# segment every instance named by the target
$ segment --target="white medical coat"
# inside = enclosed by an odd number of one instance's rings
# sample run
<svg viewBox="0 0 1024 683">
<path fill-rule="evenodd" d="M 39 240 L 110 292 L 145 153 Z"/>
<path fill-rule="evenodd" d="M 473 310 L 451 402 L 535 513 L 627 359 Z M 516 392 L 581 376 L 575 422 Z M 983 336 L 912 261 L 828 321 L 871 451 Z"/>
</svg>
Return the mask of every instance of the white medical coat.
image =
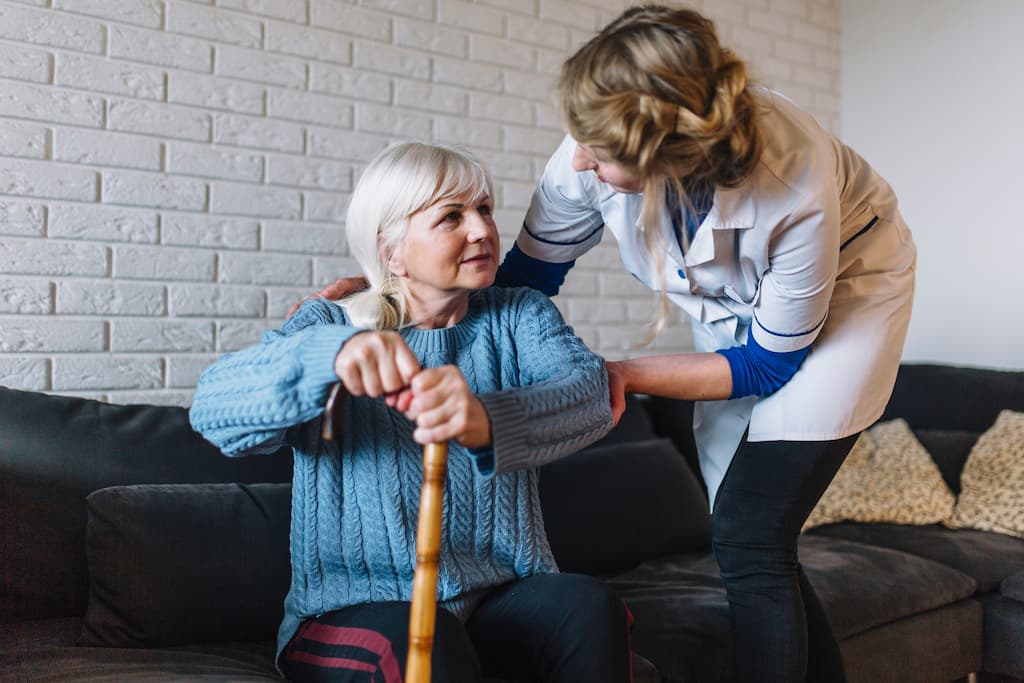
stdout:
<svg viewBox="0 0 1024 683">
<path fill-rule="evenodd" d="M 763 155 L 751 174 L 738 188 L 716 188 L 712 206 L 685 253 L 676 240 L 667 210 L 662 217 L 663 275 L 646 246 L 640 220 L 643 195 L 619 193 L 591 173 L 571 169 L 576 142 L 567 136 L 547 164 L 516 243 L 525 254 L 554 264 L 573 260 L 600 242 L 604 228 L 616 236 L 623 265 L 639 280 L 656 291 L 664 284 L 668 298 L 692 317 L 695 349 L 706 352 L 745 343 L 749 333 L 767 350 L 784 352 L 814 346 L 790 382 L 769 397 L 697 402 L 694 429 L 703 475 L 712 500 L 745 431 L 750 441 L 839 439 L 863 430 L 879 418 L 891 394 L 910 317 L 913 296 L 916 249 L 890 186 L 857 154 L 821 128 L 814 119 L 778 93 L 758 89 L 759 125 L 764 142 Z"/>
</svg>

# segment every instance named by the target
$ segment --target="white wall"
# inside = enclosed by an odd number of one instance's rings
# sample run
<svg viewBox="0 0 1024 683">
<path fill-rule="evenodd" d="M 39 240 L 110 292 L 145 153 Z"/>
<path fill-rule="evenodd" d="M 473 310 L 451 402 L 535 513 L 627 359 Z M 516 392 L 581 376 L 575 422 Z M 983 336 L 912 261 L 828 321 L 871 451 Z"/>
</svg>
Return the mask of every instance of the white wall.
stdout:
<svg viewBox="0 0 1024 683">
<path fill-rule="evenodd" d="M 841 136 L 867 159 L 893 184 L 919 247 L 917 295 L 904 358 L 917 361 L 937 361 L 1015 369 L 1024 368 L 1024 179 L 1024 4 L 1020 0 L 842 0 Z"/>
<path fill-rule="evenodd" d="M 261 331 L 278 324 L 291 303 L 339 275 L 355 272 L 338 227 L 360 165 L 390 140 L 409 136 L 464 144 L 484 157 L 497 178 L 498 217 L 507 246 L 518 228 L 534 182 L 561 136 L 549 89 L 565 56 L 626 6 L 622 0 L 0 0 L 0 385 L 128 402 L 188 403 L 199 371 L 221 353 L 257 342 Z M 703 0 L 725 42 L 753 61 L 753 73 L 806 106 L 833 129 L 838 116 L 839 0 Z M 609 358 L 630 354 L 653 310 L 652 296 L 621 269 L 613 244 L 604 244 L 579 262 L 557 302 L 584 340 Z M 647 353 L 690 349 L 689 331 L 676 324 Z"/>
</svg>

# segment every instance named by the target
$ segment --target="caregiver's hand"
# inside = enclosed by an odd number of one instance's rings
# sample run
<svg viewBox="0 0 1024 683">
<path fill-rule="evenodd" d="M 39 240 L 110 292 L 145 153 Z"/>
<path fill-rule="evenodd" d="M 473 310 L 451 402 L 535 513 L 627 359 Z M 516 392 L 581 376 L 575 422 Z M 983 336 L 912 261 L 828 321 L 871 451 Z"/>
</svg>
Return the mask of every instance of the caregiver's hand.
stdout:
<svg viewBox="0 0 1024 683">
<path fill-rule="evenodd" d="M 368 285 L 367 281 L 361 276 L 341 278 L 326 286 L 318 292 L 308 295 L 291 307 L 287 313 L 286 317 L 292 316 L 305 301 L 315 298 L 323 298 L 335 300 L 366 288 Z"/>
<path fill-rule="evenodd" d="M 413 378 L 410 389 L 411 400 L 405 401 L 406 392 L 402 392 L 398 407 L 408 418 L 417 424 L 412 437 L 416 442 L 424 445 L 437 442 L 443 443 L 451 439 L 468 448 L 481 448 L 492 444 L 491 427 L 489 417 L 482 403 L 472 392 L 459 368 L 453 365 L 423 369 Z"/>
<path fill-rule="evenodd" d="M 347 391 L 354 396 L 366 395 L 374 398 L 386 395 L 388 405 L 395 405 L 401 390 L 409 388 L 413 379 L 420 370 L 419 361 L 399 334 L 393 331 L 365 331 L 350 337 L 344 344 L 335 359 L 334 366 L 335 372 Z"/>
</svg>

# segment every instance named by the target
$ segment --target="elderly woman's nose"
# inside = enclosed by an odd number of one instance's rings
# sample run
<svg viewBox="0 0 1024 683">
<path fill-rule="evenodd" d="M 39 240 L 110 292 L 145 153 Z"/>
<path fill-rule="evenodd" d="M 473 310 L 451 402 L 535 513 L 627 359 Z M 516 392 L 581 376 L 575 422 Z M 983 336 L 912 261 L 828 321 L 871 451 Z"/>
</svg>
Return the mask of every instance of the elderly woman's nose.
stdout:
<svg viewBox="0 0 1024 683">
<path fill-rule="evenodd" d="M 575 171 L 579 172 L 589 170 L 595 170 L 597 166 L 597 162 L 595 157 L 590 151 L 585 149 L 582 145 L 577 145 L 572 161 L 572 166 Z"/>
<path fill-rule="evenodd" d="M 481 214 L 474 212 L 468 218 L 466 222 L 467 228 L 467 236 L 472 241 L 478 241 L 487 238 L 491 231 L 491 226 L 489 221 Z"/>
</svg>

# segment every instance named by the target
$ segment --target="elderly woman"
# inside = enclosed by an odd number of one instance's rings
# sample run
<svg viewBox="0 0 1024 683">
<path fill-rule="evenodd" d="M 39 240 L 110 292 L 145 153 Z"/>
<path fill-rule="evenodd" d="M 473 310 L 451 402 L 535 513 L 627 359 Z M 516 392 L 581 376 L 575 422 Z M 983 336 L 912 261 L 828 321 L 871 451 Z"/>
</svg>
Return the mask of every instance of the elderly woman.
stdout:
<svg viewBox="0 0 1024 683">
<path fill-rule="evenodd" d="M 605 364 L 576 338 L 546 297 L 530 289 L 491 288 L 500 255 L 490 178 L 477 160 L 447 147 L 407 143 L 385 150 L 370 163 L 352 195 L 346 227 L 349 246 L 371 287 L 340 301 L 309 299 L 279 330 L 266 333 L 261 344 L 223 357 L 202 374 L 190 414 L 193 427 L 230 456 L 271 452 L 289 443 L 295 456 L 290 547 L 292 578 L 278 640 L 278 664 L 295 681 L 351 681 L 376 671 L 387 681 L 399 681 L 404 664 L 415 555 L 414 538 L 421 478 L 421 444 L 453 440 L 445 499 L 433 666 L 435 681 L 479 681 L 481 676 L 552 681 L 628 681 L 630 676 L 629 613 L 607 587 L 591 577 L 558 573 L 545 534 L 537 487 L 537 466 L 577 450 L 605 434 L 612 424 Z M 336 440 L 321 439 L 322 410 L 330 388 L 340 380 L 346 391 Z"/>
</svg>

